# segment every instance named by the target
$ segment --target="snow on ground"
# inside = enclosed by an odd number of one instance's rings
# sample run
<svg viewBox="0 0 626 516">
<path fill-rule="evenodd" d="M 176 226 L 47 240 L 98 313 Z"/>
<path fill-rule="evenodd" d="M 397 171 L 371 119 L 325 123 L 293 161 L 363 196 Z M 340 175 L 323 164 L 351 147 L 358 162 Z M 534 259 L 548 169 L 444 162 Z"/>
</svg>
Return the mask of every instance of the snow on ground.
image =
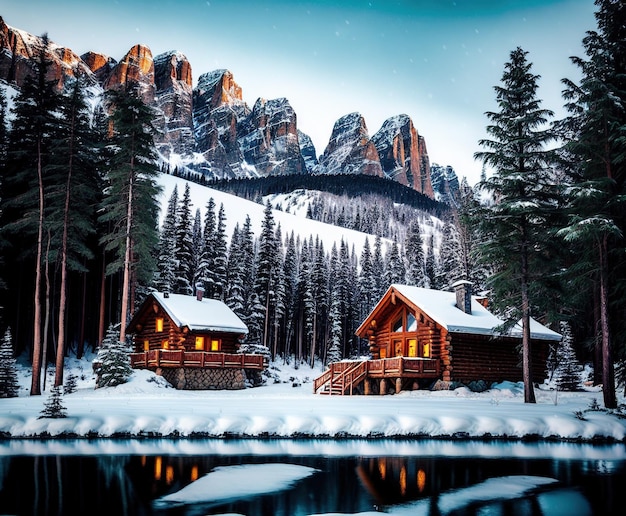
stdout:
<svg viewBox="0 0 626 516">
<path fill-rule="evenodd" d="M 95 376 L 91 369 L 91 356 L 81 360 L 71 359 L 66 360 L 66 378 L 72 372 L 79 377 L 78 390 L 61 398 L 68 417 L 58 419 L 40 418 L 44 404 L 49 398 L 53 374 L 48 372 L 46 389 L 42 396 L 29 396 L 30 374 L 27 365 L 20 361 L 20 397 L 0 400 L 0 435 L 13 437 L 62 436 L 96 437 L 163 436 L 200 436 L 213 437 L 236 436 L 265 438 L 278 437 L 324 438 L 443 437 L 481 438 L 498 437 L 516 439 L 532 438 L 591 441 L 600 439 L 626 441 L 626 419 L 622 410 L 611 413 L 596 409 L 602 406 L 602 394 L 597 389 L 574 393 L 536 389 L 537 404 L 524 404 L 522 385 L 508 382 L 492 386 L 487 392 L 474 393 L 465 388 L 448 391 L 415 391 L 385 396 L 326 396 L 312 393 L 312 380 L 322 372 L 319 366 L 274 363 L 272 371 L 280 380 L 269 380 L 264 386 L 236 391 L 179 391 L 169 386 L 164 379 L 144 370 L 136 370 L 128 383 L 115 387 L 95 389 Z M 619 402 L 623 407 L 624 399 L 620 391 Z"/>
</svg>

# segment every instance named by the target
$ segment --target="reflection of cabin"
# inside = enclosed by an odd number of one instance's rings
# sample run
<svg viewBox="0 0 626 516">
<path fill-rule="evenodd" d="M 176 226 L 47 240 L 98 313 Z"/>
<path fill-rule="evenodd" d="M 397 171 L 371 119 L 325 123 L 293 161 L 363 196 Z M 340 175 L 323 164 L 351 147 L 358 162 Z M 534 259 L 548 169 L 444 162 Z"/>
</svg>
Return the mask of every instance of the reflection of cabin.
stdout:
<svg viewBox="0 0 626 516">
<path fill-rule="evenodd" d="M 134 349 L 131 358 L 132 367 L 154 370 L 178 389 L 236 389 L 245 387 L 246 372 L 250 377 L 264 369 L 263 355 L 237 353 L 241 339 L 248 333 L 247 327 L 236 314 L 221 301 L 204 298 L 200 289 L 197 296 L 153 292 L 147 297 L 128 325 L 128 333 L 133 334 Z"/>
<path fill-rule="evenodd" d="M 503 380 L 518 381 L 522 379 L 521 359 L 518 347 L 521 342 L 521 326 L 516 326 L 504 336 L 497 332 L 503 322 L 485 308 L 478 297 L 471 296 L 470 283 L 462 281 L 455 284 L 455 293 L 395 284 L 390 287 L 356 332 L 357 336 L 368 340 L 372 360 L 344 361 L 331 364 L 328 370 L 314 382 L 314 392 L 333 394 L 386 392 L 413 389 L 432 384 L 436 380 L 467 383 L 474 381 L 498 382 Z M 531 350 L 533 375 L 535 379 L 543 378 L 550 343 L 562 340 L 560 335 L 533 320 L 531 324 Z"/>
</svg>

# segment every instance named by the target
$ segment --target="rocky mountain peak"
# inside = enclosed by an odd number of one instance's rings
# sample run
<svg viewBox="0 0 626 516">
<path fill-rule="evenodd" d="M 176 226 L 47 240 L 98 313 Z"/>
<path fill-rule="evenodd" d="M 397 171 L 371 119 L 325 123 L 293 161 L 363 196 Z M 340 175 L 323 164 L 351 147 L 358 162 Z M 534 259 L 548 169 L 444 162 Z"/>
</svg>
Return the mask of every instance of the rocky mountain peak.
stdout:
<svg viewBox="0 0 626 516">
<path fill-rule="evenodd" d="M 139 86 L 142 98 L 146 104 L 153 104 L 156 92 L 155 81 L 155 75 L 153 55 L 149 47 L 141 44 L 137 44 L 130 49 L 124 57 L 116 64 L 106 80 L 104 86 L 105 89 L 117 89 L 131 86 Z"/>
<path fill-rule="evenodd" d="M 334 125 L 329 143 L 319 161 L 319 168 L 321 172 L 331 174 L 365 174 L 383 177 L 383 172 L 377 150 L 369 136 L 364 118 L 360 113 L 356 112 L 342 116 Z"/>
<path fill-rule="evenodd" d="M 97 79 L 98 83 L 103 84 L 111 73 L 117 63 L 113 58 L 101 53 L 90 51 L 81 56 L 82 61 L 85 63 Z"/>
<path fill-rule="evenodd" d="M 243 102 L 242 89 L 235 81 L 231 71 L 224 69 L 220 69 L 207 73 L 203 74 L 199 77 L 196 89 L 196 96 L 207 99 L 211 110 L 223 105 L 228 105 L 237 104 Z"/>
<path fill-rule="evenodd" d="M 159 55 L 154 58 L 155 76 L 155 82 L 157 91 L 164 90 L 184 84 L 190 88 L 192 87 L 192 68 L 187 58 L 183 53 L 176 51 L 170 51 Z"/>
<path fill-rule="evenodd" d="M 418 134 L 410 117 L 404 113 L 385 120 L 380 130 L 372 138 L 380 157 L 381 165 L 386 176 L 414 189 L 432 198 L 433 192 L 430 175 L 430 166 L 425 142 Z"/>
</svg>

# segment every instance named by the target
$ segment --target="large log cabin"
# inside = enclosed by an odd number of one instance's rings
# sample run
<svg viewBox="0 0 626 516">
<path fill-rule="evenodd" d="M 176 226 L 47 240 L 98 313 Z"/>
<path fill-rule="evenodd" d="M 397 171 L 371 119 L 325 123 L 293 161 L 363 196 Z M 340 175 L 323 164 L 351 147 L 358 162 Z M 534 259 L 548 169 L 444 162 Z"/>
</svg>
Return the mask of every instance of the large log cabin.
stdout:
<svg viewBox="0 0 626 516">
<path fill-rule="evenodd" d="M 133 351 L 130 356 L 132 368 L 144 368 L 156 371 L 178 389 L 236 389 L 245 387 L 246 378 L 265 369 L 264 358 L 260 355 L 237 353 L 241 340 L 248 332 L 247 327 L 229 307 L 219 300 L 204 298 L 201 288 L 195 296 L 156 292 L 149 294 L 135 314 L 127 327 L 127 332 L 133 336 Z"/>
<path fill-rule="evenodd" d="M 486 309 L 484 300 L 471 294 L 471 283 L 462 280 L 453 285 L 454 291 L 449 292 L 396 284 L 391 286 L 356 331 L 357 336 L 368 340 L 371 359 L 332 363 L 326 372 L 314 381 L 314 391 L 326 394 L 378 393 L 382 394 L 431 385 L 436 381 L 468 383 L 481 380 L 486 382 L 517 381 L 522 380 L 521 357 L 519 352 L 522 328 L 518 325 L 502 335 L 503 321 Z M 544 378 L 550 344 L 561 341 L 561 335 L 531 319 L 531 360 L 533 377 L 538 380 Z"/>
</svg>

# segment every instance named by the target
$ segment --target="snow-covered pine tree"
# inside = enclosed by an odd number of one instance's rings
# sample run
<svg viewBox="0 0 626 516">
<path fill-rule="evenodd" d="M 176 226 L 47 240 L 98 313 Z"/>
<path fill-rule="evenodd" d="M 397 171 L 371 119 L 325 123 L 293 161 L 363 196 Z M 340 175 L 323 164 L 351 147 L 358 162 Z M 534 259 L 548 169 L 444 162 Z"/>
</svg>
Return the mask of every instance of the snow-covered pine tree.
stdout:
<svg viewBox="0 0 626 516">
<path fill-rule="evenodd" d="M 397 241 L 394 238 L 391 247 L 386 255 L 385 277 L 387 288 L 392 284 L 396 283 L 400 284 L 404 284 L 406 280 L 406 271 L 404 263 L 400 253 Z"/>
<path fill-rule="evenodd" d="M 129 352 L 129 348 L 126 344 L 119 341 L 119 331 L 116 326 L 111 325 L 108 329 L 97 355 L 97 361 L 100 365 L 97 375 L 96 388 L 117 386 L 127 382 L 133 372 L 130 362 Z"/>
<path fill-rule="evenodd" d="M 214 199 L 210 196 L 206 206 L 204 221 L 202 249 L 198 274 L 198 281 L 203 284 L 207 293 L 213 292 L 213 274 L 215 254 L 213 246 L 215 238 L 216 224 L 215 203 Z M 231 239 L 231 247 L 234 242 Z"/>
<path fill-rule="evenodd" d="M 194 287 L 192 283 L 194 276 L 194 272 L 192 269 L 193 242 L 192 241 L 192 207 L 189 183 L 186 183 L 185 190 L 182 198 L 179 203 L 176 231 L 175 261 L 176 265 L 173 292 L 180 294 L 192 294 Z"/>
<path fill-rule="evenodd" d="M 442 240 L 439 265 L 437 269 L 435 284 L 437 288 L 442 289 L 461 279 L 466 280 L 468 279 L 461 265 L 461 249 L 457 230 L 453 224 L 445 223 L 442 233 Z"/>
<path fill-rule="evenodd" d="M 160 233 L 157 262 L 157 276 L 155 280 L 156 289 L 163 292 L 173 292 L 176 265 L 175 258 L 176 236 L 178 197 L 178 192 L 177 185 L 175 185 L 168 201 L 167 207 Z"/>
<path fill-rule="evenodd" d="M 227 263 L 228 259 L 227 252 L 226 223 L 226 218 L 224 205 L 220 204 L 217 217 L 217 222 L 212 245 L 214 257 L 212 273 L 212 290 L 207 293 L 212 299 L 224 299 L 227 277 Z"/>
<path fill-rule="evenodd" d="M 63 404 L 62 400 L 63 396 L 62 386 L 54 386 L 51 390 L 49 395 L 44 404 L 44 407 L 40 413 L 39 419 L 44 418 L 63 418 L 67 417 L 67 409 Z"/>
<path fill-rule="evenodd" d="M 406 284 L 421 287 L 426 287 L 425 265 L 423 243 L 420 224 L 417 220 L 413 220 L 410 224 L 407 230 L 407 234 L 405 244 L 405 259 L 407 264 L 406 271 Z"/>
<path fill-rule="evenodd" d="M 17 397 L 19 389 L 16 360 L 13 356 L 12 336 L 10 328 L 7 328 L 0 344 L 0 398 L 6 398 Z"/>
<path fill-rule="evenodd" d="M 66 378 L 63 384 L 63 393 L 66 395 L 75 392 L 77 388 L 78 377 L 75 373 L 70 373 Z"/>
<path fill-rule="evenodd" d="M 554 375 L 554 380 L 559 391 L 575 391 L 580 389 L 582 367 L 578 361 L 572 345 L 573 341 L 570 327 L 566 322 L 562 322 L 560 330 L 563 339 L 557 349 L 556 359 L 557 363 Z"/>
</svg>

